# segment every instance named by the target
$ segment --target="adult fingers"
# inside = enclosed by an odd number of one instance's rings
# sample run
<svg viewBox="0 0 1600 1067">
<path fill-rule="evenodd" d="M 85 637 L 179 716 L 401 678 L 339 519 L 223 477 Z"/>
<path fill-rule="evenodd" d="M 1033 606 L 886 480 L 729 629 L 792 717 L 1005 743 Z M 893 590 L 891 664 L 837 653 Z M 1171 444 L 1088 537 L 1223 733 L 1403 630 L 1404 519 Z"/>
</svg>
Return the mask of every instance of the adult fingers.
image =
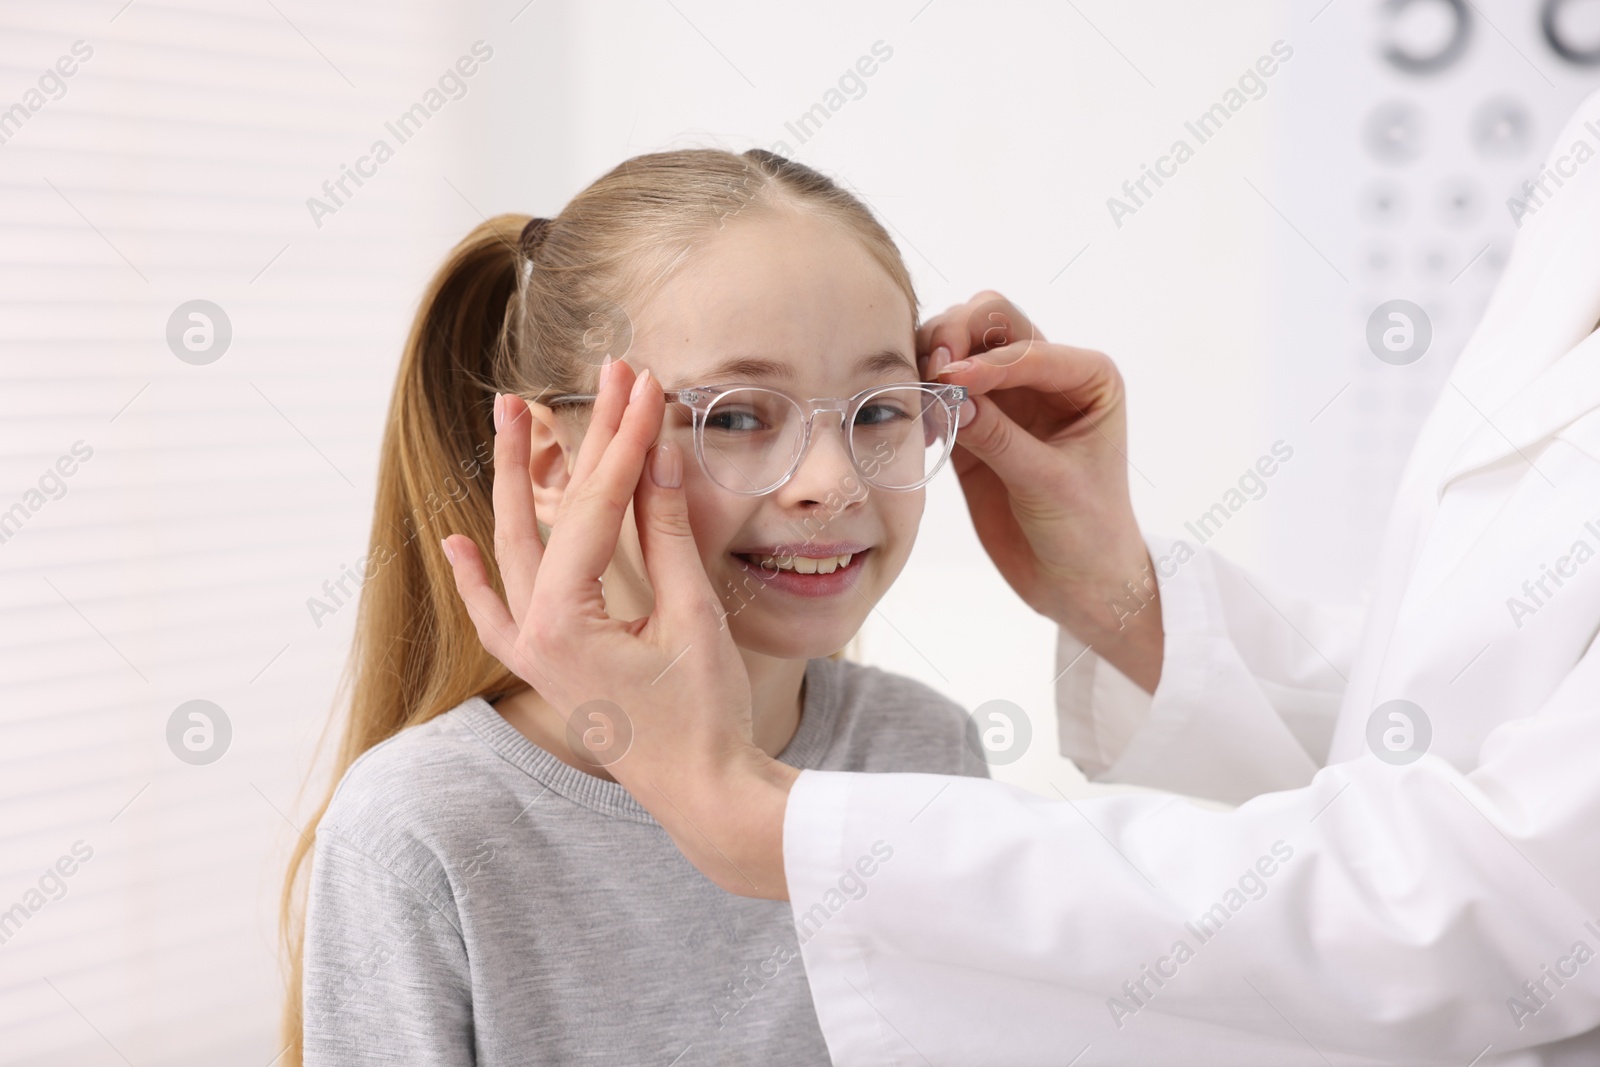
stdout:
<svg viewBox="0 0 1600 1067">
<path fill-rule="evenodd" d="M 1054 479 L 1046 477 L 1062 462 L 1046 443 L 1036 438 L 1009 418 L 990 397 L 978 396 L 968 400 L 974 411 L 958 428 L 957 444 L 990 467 L 1014 494 L 1020 495 L 1041 485 L 1053 484 Z"/>
<path fill-rule="evenodd" d="M 538 686 L 538 671 L 519 653 L 518 628 L 506 606 L 489 582 L 487 571 L 478 548 L 471 538 L 463 535 L 452 535 L 441 540 L 441 547 L 451 567 L 458 595 L 462 600 L 482 644 L 490 654 L 530 684 Z"/>
<path fill-rule="evenodd" d="M 543 561 L 536 599 L 559 615 L 584 610 L 586 598 L 597 604 L 600 578 L 614 554 L 624 515 L 636 489 L 646 454 L 660 429 L 665 403 L 659 384 L 647 370 L 637 378 L 631 391 L 624 399 L 622 418 L 590 472 L 581 478 L 574 474 L 567 487 L 559 521 L 554 525 Z M 618 379 L 613 377 L 607 387 L 614 387 Z"/>
<path fill-rule="evenodd" d="M 640 480 L 634 500 L 635 514 L 646 568 L 655 594 L 654 616 L 672 621 L 719 618 L 720 605 L 705 571 L 690 524 L 686 494 L 682 487 L 685 459 L 681 442 L 664 442 L 652 448 L 645 474 Z"/>
<path fill-rule="evenodd" d="M 974 354 L 1008 345 L 1043 341 L 1043 336 L 1021 310 L 998 292 L 988 290 L 975 294 L 967 303 L 953 307 L 925 323 L 917 332 L 917 352 L 930 354 L 928 370 L 929 377 L 936 377 L 944 363 L 964 360 Z M 939 353 L 940 348 L 949 353 L 947 359 Z"/>
<path fill-rule="evenodd" d="M 525 615 L 535 582 L 543 549 L 538 533 L 535 506 L 528 469 L 532 419 L 526 401 L 513 394 L 497 395 L 494 412 L 495 426 L 493 492 L 495 558 L 498 565 L 512 619 L 521 620 Z M 477 557 L 475 545 L 471 551 Z"/>
<path fill-rule="evenodd" d="M 616 431 L 627 403 L 627 398 L 635 379 L 632 367 L 621 361 L 608 359 L 601 369 L 596 399 L 568 483 L 580 481 L 592 472 Z"/>
<path fill-rule="evenodd" d="M 1100 351 L 1038 341 L 1005 346 L 945 365 L 939 373 L 940 381 L 967 386 L 971 393 L 978 394 L 1013 388 L 1031 388 L 1042 394 L 1046 400 L 1053 400 L 1086 413 L 1120 394 L 1121 382 L 1120 375 L 1111 359 Z"/>
</svg>

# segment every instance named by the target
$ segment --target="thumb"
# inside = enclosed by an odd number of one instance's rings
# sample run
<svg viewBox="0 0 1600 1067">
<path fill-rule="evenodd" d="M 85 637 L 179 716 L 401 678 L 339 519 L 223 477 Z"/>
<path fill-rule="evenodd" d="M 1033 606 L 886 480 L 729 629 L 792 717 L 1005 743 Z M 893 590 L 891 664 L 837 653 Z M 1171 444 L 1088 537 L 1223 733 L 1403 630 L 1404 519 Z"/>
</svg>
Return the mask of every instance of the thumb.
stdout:
<svg viewBox="0 0 1600 1067">
<path fill-rule="evenodd" d="M 963 406 L 962 415 L 965 421 L 958 422 L 956 444 L 989 466 L 1014 495 L 1021 490 L 1047 483 L 1050 467 L 1059 461 L 1047 446 L 1017 425 L 990 397 L 970 396 Z M 973 415 L 966 419 L 967 405 L 973 405 Z"/>
<path fill-rule="evenodd" d="M 635 513 L 646 570 L 655 594 L 655 615 L 671 619 L 702 615 L 712 618 L 720 616 L 720 603 L 710 585 L 689 521 L 687 498 L 683 488 L 683 449 L 675 442 L 662 442 L 652 449 L 635 495 Z"/>
</svg>

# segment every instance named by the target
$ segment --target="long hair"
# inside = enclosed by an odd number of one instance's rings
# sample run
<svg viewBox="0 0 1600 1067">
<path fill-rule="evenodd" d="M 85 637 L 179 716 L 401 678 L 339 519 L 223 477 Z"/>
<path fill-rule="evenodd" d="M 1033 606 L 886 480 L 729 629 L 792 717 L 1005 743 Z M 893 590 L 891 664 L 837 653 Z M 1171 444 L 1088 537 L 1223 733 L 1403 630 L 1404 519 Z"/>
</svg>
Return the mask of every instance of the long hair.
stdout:
<svg viewBox="0 0 1600 1067">
<path fill-rule="evenodd" d="M 374 515 L 354 641 L 340 692 L 349 696 L 329 783 L 307 832 L 293 847 L 279 905 L 288 984 L 283 1030 L 285 1067 L 302 1065 L 304 902 L 316 829 L 339 781 L 358 756 L 409 726 L 427 721 L 476 695 L 492 700 L 525 686 L 483 649 L 437 543 L 449 533 L 467 534 L 481 547 L 494 588 L 503 591 L 492 553 L 492 397 L 496 391 L 535 397 L 542 393 L 593 391 L 601 355 L 629 328 L 626 308 L 639 306 L 699 246 L 740 216 L 798 210 L 826 219 L 854 234 L 905 293 L 915 316 L 918 303 L 909 273 L 893 241 L 864 204 L 821 173 L 764 150 L 689 149 L 634 156 L 592 183 L 551 220 L 504 214 L 479 225 L 452 250 L 424 292 L 402 354 L 382 442 Z"/>
</svg>

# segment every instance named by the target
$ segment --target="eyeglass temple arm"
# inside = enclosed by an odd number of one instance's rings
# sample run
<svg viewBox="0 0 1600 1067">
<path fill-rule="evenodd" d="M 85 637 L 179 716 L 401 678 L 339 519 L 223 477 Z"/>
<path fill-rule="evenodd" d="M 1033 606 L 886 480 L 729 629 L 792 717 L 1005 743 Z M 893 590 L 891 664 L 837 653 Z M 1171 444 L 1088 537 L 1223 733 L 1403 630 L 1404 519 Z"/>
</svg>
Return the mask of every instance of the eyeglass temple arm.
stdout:
<svg viewBox="0 0 1600 1067">
<path fill-rule="evenodd" d="M 535 401 L 549 407 L 568 405 L 594 403 L 598 398 L 598 394 L 588 394 L 575 393 L 571 394 L 559 394 L 539 399 Z M 679 402 L 681 390 L 663 390 L 663 395 L 667 402 Z"/>
</svg>

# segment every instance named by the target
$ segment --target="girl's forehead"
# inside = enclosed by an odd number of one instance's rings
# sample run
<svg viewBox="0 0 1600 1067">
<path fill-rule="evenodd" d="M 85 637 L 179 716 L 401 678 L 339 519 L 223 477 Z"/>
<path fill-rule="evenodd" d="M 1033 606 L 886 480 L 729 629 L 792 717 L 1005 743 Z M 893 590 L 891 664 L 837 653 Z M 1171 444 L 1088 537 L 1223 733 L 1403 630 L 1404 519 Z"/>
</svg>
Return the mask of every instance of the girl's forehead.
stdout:
<svg viewBox="0 0 1600 1067">
<path fill-rule="evenodd" d="M 638 311 L 647 324 L 698 334 L 704 340 L 744 343 L 781 341 L 785 335 L 802 335 L 814 344 L 821 335 L 910 330 L 912 314 L 906 294 L 858 237 L 838 225 L 807 217 L 751 218 L 714 234 L 690 253 Z"/>
<path fill-rule="evenodd" d="M 834 348 L 789 355 L 754 352 L 726 355 L 713 351 L 685 352 L 681 358 L 665 360 L 653 368 L 658 377 L 670 385 L 681 386 L 727 382 L 742 382 L 767 385 L 809 395 L 841 389 L 852 393 L 856 388 L 886 381 L 917 380 L 916 366 L 903 346 L 891 345 L 869 350 Z"/>
<path fill-rule="evenodd" d="M 634 326 L 635 352 L 648 359 L 663 379 L 713 381 L 731 375 L 762 380 L 872 377 L 896 363 L 895 372 L 915 377 L 913 312 L 905 293 L 854 237 L 833 231 L 783 244 L 784 233 L 763 233 L 753 225 L 743 235 L 719 238 L 703 257 L 696 257 L 639 307 Z"/>
</svg>

